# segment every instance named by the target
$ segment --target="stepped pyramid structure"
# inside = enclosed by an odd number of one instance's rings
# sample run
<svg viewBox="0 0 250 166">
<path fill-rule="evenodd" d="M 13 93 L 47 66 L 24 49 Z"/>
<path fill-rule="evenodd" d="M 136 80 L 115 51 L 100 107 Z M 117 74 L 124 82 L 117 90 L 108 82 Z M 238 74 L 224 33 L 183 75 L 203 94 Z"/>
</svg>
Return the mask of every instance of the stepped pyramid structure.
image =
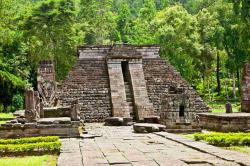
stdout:
<svg viewBox="0 0 250 166">
<path fill-rule="evenodd" d="M 95 45 L 93 46 L 86 46 L 78 47 L 78 58 L 77 62 L 69 74 L 66 79 L 58 89 L 58 97 L 62 105 L 68 105 L 73 101 L 78 99 L 81 109 L 82 116 L 86 122 L 102 122 L 108 117 L 119 117 L 132 118 L 136 121 L 141 121 L 145 118 L 152 116 L 160 116 L 160 122 L 168 126 L 172 127 L 179 123 L 191 123 L 196 121 L 196 112 L 208 112 L 208 107 L 196 93 L 194 90 L 169 63 L 159 57 L 159 46 L 155 45 Z"/>
</svg>

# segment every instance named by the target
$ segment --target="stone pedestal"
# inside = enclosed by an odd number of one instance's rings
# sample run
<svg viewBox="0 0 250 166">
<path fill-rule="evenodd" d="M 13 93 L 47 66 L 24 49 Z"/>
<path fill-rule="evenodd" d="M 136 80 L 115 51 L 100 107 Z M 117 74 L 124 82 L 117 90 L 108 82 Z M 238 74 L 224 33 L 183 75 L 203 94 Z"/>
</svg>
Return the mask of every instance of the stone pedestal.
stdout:
<svg viewBox="0 0 250 166">
<path fill-rule="evenodd" d="M 76 101 L 72 103 L 71 114 L 71 120 L 74 121 L 79 121 L 80 119 L 80 104 L 79 106 L 78 101 Z"/>
<path fill-rule="evenodd" d="M 25 117 L 26 121 L 31 122 L 33 122 L 37 120 L 36 110 L 35 99 L 35 94 L 33 90 L 31 89 L 27 90 L 26 89 L 25 96 Z"/>
<path fill-rule="evenodd" d="M 226 109 L 226 113 L 232 113 L 232 107 L 231 103 L 227 102 L 225 106 Z"/>
</svg>

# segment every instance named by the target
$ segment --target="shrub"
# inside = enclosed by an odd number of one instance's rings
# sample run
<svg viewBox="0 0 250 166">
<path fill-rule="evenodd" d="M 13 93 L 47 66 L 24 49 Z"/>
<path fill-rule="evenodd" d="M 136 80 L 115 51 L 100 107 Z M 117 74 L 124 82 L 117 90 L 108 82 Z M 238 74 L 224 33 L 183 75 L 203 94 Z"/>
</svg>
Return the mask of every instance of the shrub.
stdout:
<svg viewBox="0 0 250 166">
<path fill-rule="evenodd" d="M 48 136 L 46 137 L 32 137 L 28 138 L 10 139 L 0 139 L 0 154 L 2 155 L 6 155 L 10 154 L 14 155 L 30 153 L 56 153 L 60 152 L 61 143 L 58 136 Z"/>
<path fill-rule="evenodd" d="M 12 105 L 14 108 L 14 110 L 21 109 L 23 108 L 23 104 L 24 102 L 23 97 L 19 94 L 17 94 L 13 96 L 12 101 Z"/>
<path fill-rule="evenodd" d="M 30 152 L 59 152 L 60 150 L 61 143 L 60 141 L 57 141 L 53 142 L 39 142 L 35 143 L 17 144 L 12 144 L 0 145 L 0 152 L 3 153 L 18 153 L 23 152 L 21 153 Z"/>
<path fill-rule="evenodd" d="M 44 142 L 51 142 L 58 141 L 59 139 L 59 137 L 55 136 L 48 136 L 46 137 L 30 137 L 26 138 L 10 139 L 0 139 L 0 145 L 3 144 L 22 144 L 29 143 Z"/>
<path fill-rule="evenodd" d="M 209 143 L 210 144 L 217 146 L 222 146 L 226 147 L 231 146 L 250 146 L 250 133 L 226 133 L 213 132 L 205 134 L 200 133 L 194 134 L 194 138 L 196 141 L 203 140 Z"/>
</svg>

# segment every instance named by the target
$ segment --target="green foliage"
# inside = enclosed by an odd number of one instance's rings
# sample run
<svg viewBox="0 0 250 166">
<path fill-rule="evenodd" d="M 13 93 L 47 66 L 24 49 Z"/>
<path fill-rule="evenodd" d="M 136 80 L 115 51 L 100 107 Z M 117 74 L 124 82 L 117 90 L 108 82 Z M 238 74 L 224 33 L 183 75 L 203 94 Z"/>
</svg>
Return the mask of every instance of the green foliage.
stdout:
<svg viewBox="0 0 250 166">
<path fill-rule="evenodd" d="M 209 143 L 210 144 L 217 146 L 227 147 L 230 146 L 250 146 L 250 133 L 226 133 L 212 132 L 210 133 L 204 134 L 198 133 L 194 134 L 194 138 L 196 141 L 203 140 Z"/>
<path fill-rule="evenodd" d="M 47 59 L 52 59 L 56 61 L 56 67 L 57 77 L 59 80 L 64 78 L 75 61 L 75 51 L 76 47 L 81 41 L 83 35 L 76 24 L 76 12 L 75 5 L 74 1 L 70 0 L 61 0 L 57 1 L 51 0 L 47 0 L 37 4 L 33 10 L 31 14 L 25 21 L 23 27 L 25 34 L 26 39 L 26 43 L 29 48 L 30 60 L 33 61 L 34 67 L 36 67 L 40 60 Z"/>
<path fill-rule="evenodd" d="M 188 71 L 194 71 L 194 60 L 195 60 L 192 56 L 200 54 L 200 45 L 198 41 L 199 37 L 198 33 L 196 29 L 197 23 L 196 18 L 190 14 L 180 5 L 176 5 L 168 8 L 163 9 L 162 11 L 158 12 L 156 16 L 151 24 L 153 25 L 153 29 L 156 30 L 155 34 L 157 43 L 161 44 L 161 55 L 167 59 L 169 59 L 172 64 L 178 69 L 187 80 L 191 81 L 193 77 L 196 73 Z"/>
<path fill-rule="evenodd" d="M 35 143 L 21 144 L 10 144 L 0 145 L 0 153 L 25 153 L 30 152 L 28 153 L 39 152 L 44 152 L 42 153 L 48 152 L 53 153 L 58 152 L 60 151 L 61 143 L 60 141 L 56 141 L 54 142 L 39 142 Z"/>
<path fill-rule="evenodd" d="M 49 136 L 45 137 L 30 137 L 26 138 L 10 139 L 0 139 L 0 145 L 3 144 L 25 144 L 29 143 L 44 142 L 54 142 L 59 140 L 59 137 L 55 136 Z"/>
<path fill-rule="evenodd" d="M 12 101 L 12 106 L 13 106 L 15 110 L 20 109 L 24 108 L 23 107 L 24 101 L 23 96 L 19 95 L 21 94 L 17 94 L 13 96 Z"/>
</svg>

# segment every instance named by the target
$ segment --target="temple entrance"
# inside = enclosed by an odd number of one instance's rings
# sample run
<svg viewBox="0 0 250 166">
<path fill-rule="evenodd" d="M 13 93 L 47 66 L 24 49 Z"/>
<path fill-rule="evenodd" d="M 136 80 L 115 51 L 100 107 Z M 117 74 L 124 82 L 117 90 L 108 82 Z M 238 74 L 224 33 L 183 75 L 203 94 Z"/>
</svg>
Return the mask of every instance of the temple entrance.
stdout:
<svg viewBox="0 0 250 166">
<path fill-rule="evenodd" d="M 179 108 L 179 117 L 184 117 L 185 107 L 182 105 L 180 105 Z"/>
</svg>

